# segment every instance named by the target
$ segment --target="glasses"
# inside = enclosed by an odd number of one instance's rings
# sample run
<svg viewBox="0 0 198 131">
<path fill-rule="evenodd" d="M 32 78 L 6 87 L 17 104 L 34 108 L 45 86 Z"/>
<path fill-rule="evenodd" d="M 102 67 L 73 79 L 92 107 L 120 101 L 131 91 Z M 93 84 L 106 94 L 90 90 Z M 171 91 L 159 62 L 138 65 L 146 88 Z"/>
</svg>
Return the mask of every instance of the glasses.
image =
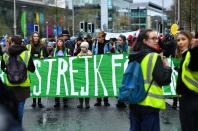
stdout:
<svg viewBox="0 0 198 131">
<path fill-rule="evenodd" d="M 151 40 L 157 41 L 159 39 L 156 37 L 152 37 L 147 39 L 153 39 Z"/>
</svg>

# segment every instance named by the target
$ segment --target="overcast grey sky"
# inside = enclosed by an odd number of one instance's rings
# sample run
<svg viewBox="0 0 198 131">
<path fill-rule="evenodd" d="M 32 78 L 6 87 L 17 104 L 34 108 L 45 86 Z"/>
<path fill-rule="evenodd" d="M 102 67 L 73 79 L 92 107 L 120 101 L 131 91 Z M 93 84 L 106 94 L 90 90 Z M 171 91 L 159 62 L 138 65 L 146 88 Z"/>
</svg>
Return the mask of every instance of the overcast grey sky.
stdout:
<svg viewBox="0 0 198 131">
<path fill-rule="evenodd" d="M 135 2 L 149 2 L 149 1 L 162 6 L 162 0 L 132 0 Z M 167 8 L 171 8 L 169 7 L 173 4 L 173 0 L 164 0 L 164 7 Z"/>
</svg>

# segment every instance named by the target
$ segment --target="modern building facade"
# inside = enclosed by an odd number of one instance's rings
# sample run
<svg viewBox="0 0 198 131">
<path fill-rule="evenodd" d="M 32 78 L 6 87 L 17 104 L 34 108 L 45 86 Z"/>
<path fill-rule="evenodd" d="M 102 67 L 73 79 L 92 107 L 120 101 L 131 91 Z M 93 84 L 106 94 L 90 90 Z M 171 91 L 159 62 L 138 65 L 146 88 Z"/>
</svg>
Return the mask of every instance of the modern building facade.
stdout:
<svg viewBox="0 0 198 131">
<path fill-rule="evenodd" d="M 155 29 L 160 32 L 162 32 L 162 24 L 165 24 L 167 19 L 165 14 L 164 13 L 165 9 L 164 9 L 160 6 L 156 4 L 149 2 L 145 2 L 143 3 L 133 3 L 131 6 L 131 26 L 132 30 L 135 30 L 143 28 L 150 28 Z"/>
<path fill-rule="evenodd" d="M 61 33 L 62 29 L 68 29 L 72 35 L 73 31 L 76 36 L 80 31 L 80 24 L 78 23 L 84 22 L 91 23 L 94 30 L 93 32 L 97 31 L 102 30 L 109 32 L 125 32 L 132 31 L 136 30 L 140 28 L 152 28 L 157 30 L 161 30 L 162 18 L 163 18 L 165 24 L 166 17 L 163 13 L 162 7 L 156 4 L 150 2 L 138 3 L 131 0 L 16 0 L 16 18 L 17 34 L 24 36 L 30 36 L 33 31 L 37 30 L 40 32 L 41 36 L 45 37 L 48 35 L 57 35 Z M 14 16 L 14 7 L 13 0 L 0 0 L 0 37 L 6 33 L 13 35 L 14 30 L 13 26 Z"/>
</svg>

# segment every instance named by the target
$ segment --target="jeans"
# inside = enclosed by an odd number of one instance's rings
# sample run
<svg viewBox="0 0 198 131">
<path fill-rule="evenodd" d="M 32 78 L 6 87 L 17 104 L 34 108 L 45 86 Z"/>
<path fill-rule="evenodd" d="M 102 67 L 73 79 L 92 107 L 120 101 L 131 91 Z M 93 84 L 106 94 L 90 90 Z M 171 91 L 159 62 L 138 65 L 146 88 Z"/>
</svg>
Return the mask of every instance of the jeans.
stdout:
<svg viewBox="0 0 198 131">
<path fill-rule="evenodd" d="M 18 111 L 19 119 L 19 123 L 21 126 L 22 128 L 22 120 L 24 112 L 24 110 L 25 100 L 20 100 L 22 101 L 18 101 Z"/>
<path fill-rule="evenodd" d="M 130 126 L 130 127 L 129 131 L 160 131 L 159 113 L 160 112 L 144 113 L 138 113 L 138 114 L 133 112 L 131 109 L 129 112 Z"/>
</svg>

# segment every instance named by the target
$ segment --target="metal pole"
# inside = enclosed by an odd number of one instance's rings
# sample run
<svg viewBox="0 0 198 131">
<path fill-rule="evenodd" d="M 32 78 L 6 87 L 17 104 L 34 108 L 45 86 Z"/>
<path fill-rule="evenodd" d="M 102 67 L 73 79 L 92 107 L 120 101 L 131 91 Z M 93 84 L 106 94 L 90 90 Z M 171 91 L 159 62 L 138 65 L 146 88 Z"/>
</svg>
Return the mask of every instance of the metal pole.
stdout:
<svg viewBox="0 0 198 131">
<path fill-rule="evenodd" d="M 178 0 L 175 0 L 175 21 L 173 22 L 177 23 L 177 6 L 176 1 Z"/>
<path fill-rule="evenodd" d="M 46 22 L 46 37 L 48 43 L 48 19 Z"/>
<path fill-rule="evenodd" d="M 192 30 L 192 16 L 191 13 L 192 15 L 191 6 L 191 0 L 190 1 L 190 33 Z"/>
<path fill-rule="evenodd" d="M 14 35 L 16 35 L 16 27 L 17 29 L 16 22 L 16 0 L 14 0 L 14 26 L 13 24 L 14 30 Z"/>
<path fill-rule="evenodd" d="M 139 23 L 139 30 L 140 28 L 140 7 L 138 7 L 138 11 Z"/>
<path fill-rule="evenodd" d="M 73 34 L 72 34 L 74 37 L 74 24 L 75 26 L 74 21 L 75 23 L 74 18 L 74 5 L 72 0 L 72 22 Z"/>
<path fill-rule="evenodd" d="M 180 0 L 178 0 L 178 24 L 179 28 L 181 24 L 180 21 Z"/>
<path fill-rule="evenodd" d="M 164 32 L 164 0 L 162 0 L 162 35 Z"/>
</svg>

